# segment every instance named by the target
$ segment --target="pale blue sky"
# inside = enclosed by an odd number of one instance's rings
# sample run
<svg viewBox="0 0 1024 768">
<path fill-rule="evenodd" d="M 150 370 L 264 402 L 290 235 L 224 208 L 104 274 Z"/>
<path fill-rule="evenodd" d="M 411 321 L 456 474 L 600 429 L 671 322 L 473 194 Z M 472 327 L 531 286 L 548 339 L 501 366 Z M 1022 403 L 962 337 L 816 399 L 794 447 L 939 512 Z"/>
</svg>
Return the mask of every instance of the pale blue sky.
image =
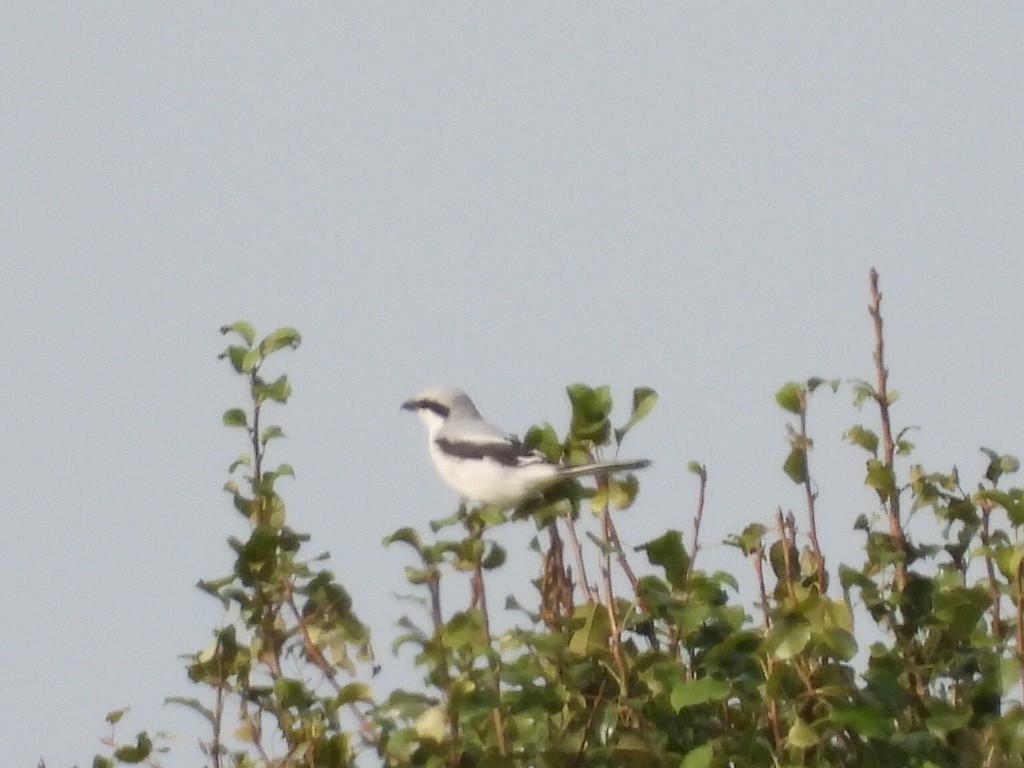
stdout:
<svg viewBox="0 0 1024 768">
<path fill-rule="evenodd" d="M 334 555 L 334 568 L 372 628 L 389 680 L 408 673 L 388 652 L 404 558 L 378 542 L 395 528 L 443 516 L 455 501 L 431 472 L 419 424 L 397 409 L 402 400 L 430 383 L 465 387 L 488 418 L 516 432 L 543 420 L 567 426 L 566 383 L 610 383 L 624 405 L 634 384 L 655 386 L 662 400 L 624 452 L 653 458 L 638 504 L 619 524 L 629 545 L 688 523 L 695 490 L 684 463 L 700 458 L 711 472 L 703 566 L 745 572 L 747 564 L 715 541 L 782 505 L 799 508 L 800 493 L 781 473 L 786 420 L 771 396 L 790 377 L 871 375 L 866 273 L 881 271 L 899 423 L 920 425 L 918 459 L 936 468 L 978 472 L 981 444 L 1020 455 L 1024 248 L 1024 11 L 1014 4 L 700 4 L 687 6 L 339 4 L 76 3 L 7 2 L 0 10 L 0 286 L 0 360 L 6 381 L 0 418 L 3 521 L 0 758 L 5 765 L 90 763 L 107 711 L 129 703 L 135 709 L 124 730 L 167 728 L 182 735 L 167 766 L 194 765 L 198 719 L 160 704 L 166 695 L 193 694 L 176 655 L 203 647 L 221 612 L 192 585 L 231 568 L 225 537 L 245 531 L 220 489 L 242 437 L 218 425 L 222 410 L 241 401 L 241 385 L 216 358 L 220 324 L 247 317 L 265 331 L 287 323 L 304 332 L 304 346 L 281 360 L 295 382 L 294 402 L 280 415 L 290 439 L 274 455 L 295 465 L 298 479 L 283 486 L 293 523 Z M 838 437 L 857 417 L 844 395 L 816 397 L 812 419 L 824 541 L 833 563 L 850 548 L 852 520 L 873 505 L 860 480 L 861 455 Z M 517 551 L 513 571 L 532 575 L 535 564 Z"/>
</svg>

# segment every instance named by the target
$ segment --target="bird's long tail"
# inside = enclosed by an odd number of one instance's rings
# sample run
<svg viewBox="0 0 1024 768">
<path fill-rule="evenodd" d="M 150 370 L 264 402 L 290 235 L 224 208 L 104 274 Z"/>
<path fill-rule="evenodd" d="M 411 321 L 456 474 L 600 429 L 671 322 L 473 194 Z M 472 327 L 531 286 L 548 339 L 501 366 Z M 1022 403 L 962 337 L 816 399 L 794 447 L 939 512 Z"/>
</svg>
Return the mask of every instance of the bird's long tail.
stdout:
<svg viewBox="0 0 1024 768">
<path fill-rule="evenodd" d="M 619 472 L 642 469 L 650 465 L 651 461 L 643 459 L 641 460 L 613 460 L 584 465 L 562 468 L 559 473 L 559 478 L 572 478 L 584 476 L 609 474 Z"/>
</svg>

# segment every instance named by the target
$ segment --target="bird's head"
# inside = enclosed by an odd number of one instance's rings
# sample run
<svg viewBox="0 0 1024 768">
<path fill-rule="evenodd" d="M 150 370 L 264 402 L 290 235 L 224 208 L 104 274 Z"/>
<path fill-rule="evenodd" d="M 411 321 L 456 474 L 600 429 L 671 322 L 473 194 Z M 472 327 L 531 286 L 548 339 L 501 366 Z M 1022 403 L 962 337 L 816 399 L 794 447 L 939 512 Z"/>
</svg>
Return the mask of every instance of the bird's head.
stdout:
<svg viewBox="0 0 1024 768">
<path fill-rule="evenodd" d="M 426 425 L 430 434 L 434 434 L 444 422 L 450 419 L 469 418 L 480 418 L 480 414 L 468 396 L 460 390 L 446 387 L 437 387 L 427 389 L 402 404 L 402 408 L 416 413 Z"/>
</svg>

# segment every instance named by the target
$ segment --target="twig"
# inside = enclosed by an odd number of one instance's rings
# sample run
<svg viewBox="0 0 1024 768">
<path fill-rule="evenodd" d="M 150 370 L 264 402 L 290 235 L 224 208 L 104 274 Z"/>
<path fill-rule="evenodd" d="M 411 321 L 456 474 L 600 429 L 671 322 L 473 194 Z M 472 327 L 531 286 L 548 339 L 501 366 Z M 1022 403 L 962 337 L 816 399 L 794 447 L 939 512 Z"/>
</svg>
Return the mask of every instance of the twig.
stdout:
<svg viewBox="0 0 1024 768">
<path fill-rule="evenodd" d="M 620 695 L 625 694 L 626 675 L 625 664 L 621 654 L 620 637 L 621 631 L 615 609 L 615 600 L 611 575 L 611 559 L 610 555 L 611 539 L 611 526 L 609 506 L 606 502 L 601 514 L 602 528 L 602 538 L 605 545 L 605 549 L 600 560 L 600 566 L 605 594 L 605 602 L 610 624 L 610 648 L 620 675 Z"/>
<path fill-rule="evenodd" d="M 254 462 L 253 471 L 254 495 L 258 495 L 257 488 L 262 476 L 263 449 L 260 443 L 259 436 L 260 415 L 262 400 L 256 395 L 256 388 L 258 380 L 258 365 L 250 372 L 250 387 L 254 405 L 253 410 L 253 422 L 249 432 L 252 446 Z"/>
<path fill-rule="evenodd" d="M 543 555 L 541 576 L 539 587 L 541 602 L 541 618 L 553 629 L 564 629 L 564 617 L 572 614 L 574 607 L 573 595 L 574 587 L 570 568 L 566 567 L 563 556 L 564 546 L 558 530 L 556 520 L 552 520 L 548 525 L 550 541 L 547 552 Z"/>
<path fill-rule="evenodd" d="M 763 567 L 765 555 L 762 542 L 759 538 L 753 551 L 755 572 L 758 584 L 762 617 L 762 627 L 766 637 L 771 627 L 771 620 Z M 778 702 L 774 697 L 770 697 L 768 705 L 768 717 L 772 732 L 773 744 L 777 760 L 781 761 L 782 756 L 783 740 L 778 709 Z M 770 654 L 765 654 L 766 680 L 770 678 L 774 670 L 774 657 Z M 781 523 L 781 510 L 777 515 Z"/>
<path fill-rule="evenodd" d="M 991 502 L 986 500 L 980 503 L 982 522 L 980 537 L 983 549 L 988 588 L 991 601 L 992 631 L 997 640 L 1004 641 L 1004 629 L 1002 624 L 1000 610 L 1001 594 L 995 572 L 995 568 L 989 547 L 989 541 Z"/>
<path fill-rule="evenodd" d="M 824 595 L 827 590 L 828 582 L 824 556 L 818 540 L 816 525 L 816 502 L 817 494 L 813 491 L 809 466 L 809 442 L 807 436 L 806 416 L 808 403 L 808 391 L 803 387 L 800 391 L 800 411 L 799 415 L 801 446 L 804 458 L 804 468 L 803 479 L 808 515 L 808 536 L 816 561 L 817 579 L 820 594 Z"/>
<path fill-rule="evenodd" d="M 627 560 L 617 533 L 617 530 L 606 507 L 605 514 L 607 521 L 607 531 L 608 541 L 614 548 L 616 555 L 616 560 L 629 580 L 635 595 L 638 585 L 638 579 Z"/>
<path fill-rule="evenodd" d="M 471 578 L 472 602 L 481 612 L 483 619 L 483 626 L 488 648 L 491 649 L 493 645 L 482 566 L 477 558 Z M 508 755 L 504 727 L 501 714 L 501 690 L 500 657 L 490 663 L 491 670 L 494 677 L 495 694 L 497 699 L 497 703 L 492 712 L 499 754 L 503 756 Z"/>
<path fill-rule="evenodd" d="M 577 569 L 580 586 L 585 598 L 589 602 L 597 602 L 598 598 L 597 589 L 590 583 L 586 573 L 582 552 L 582 548 L 576 531 L 575 522 L 571 514 L 565 517 L 570 543 L 573 553 Z"/>
<path fill-rule="evenodd" d="M 699 548 L 699 535 L 705 503 L 707 482 L 707 475 L 706 468 L 702 465 L 698 474 L 700 481 L 694 523 L 690 557 L 686 572 L 685 580 L 688 580 L 690 575 L 694 568 L 694 565 Z"/>
<path fill-rule="evenodd" d="M 443 692 L 446 700 L 450 699 L 450 692 L 451 680 L 448 665 L 448 657 L 441 639 L 441 632 L 443 624 L 440 590 L 440 573 L 436 566 L 431 565 L 428 578 L 426 583 L 430 597 L 430 616 L 438 651 L 441 656 L 441 662 L 439 670 Z M 453 740 L 457 742 L 460 736 L 458 719 L 446 707 L 446 720 Z"/>
<path fill-rule="evenodd" d="M 787 592 L 791 598 L 795 598 L 795 587 L 793 581 L 793 557 L 795 533 L 795 523 L 791 514 L 784 519 L 781 508 L 776 508 L 776 528 L 782 544 L 784 564 L 784 578 Z"/>
<path fill-rule="evenodd" d="M 307 656 L 321 672 L 336 693 L 340 692 L 342 687 L 337 680 L 337 668 L 326 659 L 309 634 L 308 625 L 310 617 L 303 617 L 294 600 L 290 581 L 286 583 L 287 595 L 287 602 L 302 636 L 302 644 Z M 370 744 L 377 745 L 379 741 L 379 735 L 365 714 L 353 702 L 349 702 L 348 708 L 358 722 L 361 735 Z"/>
<path fill-rule="evenodd" d="M 1020 679 L 1022 687 L 1024 687 L 1024 560 L 1018 563 L 1015 575 L 1016 599 L 1016 607 L 1017 611 L 1016 620 L 1016 656 L 1019 668 Z"/>
<path fill-rule="evenodd" d="M 585 725 L 583 729 L 583 736 L 578 749 L 571 764 L 573 766 L 581 765 L 588 743 L 589 732 L 597 715 L 600 710 L 600 704 L 603 699 L 607 682 L 607 677 L 602 677 L 600 685 L 593 704 L 590 707 L 590 711 Z"/>
<path fill-rule="evenodd" d="M 223 716 L 225 676 L 223 670 L 223 657 L 220 647 L 217 654 L 218 664 L 218 679 L 215 696 L 215 704 L 211 720 L 213 733 L 212 737 L 211 754 L 213 768 L 220 768 L 221 762 L 221 732 Z M 221 641 L 218 637 L 218 646 Z"/>
<path fill-rule="evenodd" d="M 616 560 L 630 582 L 637 606 L 646 611 L 647 607 L 637 593 L 639 581 L 628 562 L 616 529 L 606 506 L 604 518 L 606 522 L 605 533 L 608 542 L 612 544 L 616 554 Z M 637 630 L 646 637 L 651 646 L 655 651 L 659 650 L 659 643 L 652 623 L 648 620 L 641 623 Z"/>
<path fill-rule="evenodd" d="M 881 302 L 878 273 L 874 268 L 870 270 L 870 284 L 872 300 L 868 311 L 873 321 L 875 336 L 875 347 L 873 355 L 877 373 L 877 385 L 873 396 L 879 408 L 882 433 L 883 457 L 884 465 L 888 470 L 893 470 L 896 447 L 893 436 L 889 409 L 888 374 L 884 361 L 883 321 L 880 308 Z M 904 554 L 904 559 L 896 563 L 896 574 L 897 586 L 901 591 L 906 587 L 907 575 L 906 559 L 908 548 L 900 517 L 900 507 L 899 490 L 894 487 L 890 490 L 886 511 L 888 519 L 890 535 L 898 549 Z"/>
</svg>

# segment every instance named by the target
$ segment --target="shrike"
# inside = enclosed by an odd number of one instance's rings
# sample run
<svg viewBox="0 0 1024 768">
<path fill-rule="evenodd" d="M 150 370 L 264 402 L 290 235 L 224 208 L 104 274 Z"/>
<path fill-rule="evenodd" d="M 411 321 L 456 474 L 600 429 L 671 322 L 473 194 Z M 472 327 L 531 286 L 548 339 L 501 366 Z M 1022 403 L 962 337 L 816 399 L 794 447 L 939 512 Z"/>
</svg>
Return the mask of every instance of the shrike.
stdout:
<svg viewBox="0 0 1024 768">
<path fill-rule="evenodd" d="M 640 469 L 650 465 L 649 460 L 607 461 L 571 467 L 552 462 L 543 454 L 484 420 L 468 396 L 460 390 L 447 388 L 433 388 L 424 391 L 402 405 L 403 409 L 416 412 L 427 428 L 429 453 L 441 478 L 459 493 L 464 501 L 493 505 L 505 508 L 515 507 L 525 500 L 564 479 Z"/>
</svg>

